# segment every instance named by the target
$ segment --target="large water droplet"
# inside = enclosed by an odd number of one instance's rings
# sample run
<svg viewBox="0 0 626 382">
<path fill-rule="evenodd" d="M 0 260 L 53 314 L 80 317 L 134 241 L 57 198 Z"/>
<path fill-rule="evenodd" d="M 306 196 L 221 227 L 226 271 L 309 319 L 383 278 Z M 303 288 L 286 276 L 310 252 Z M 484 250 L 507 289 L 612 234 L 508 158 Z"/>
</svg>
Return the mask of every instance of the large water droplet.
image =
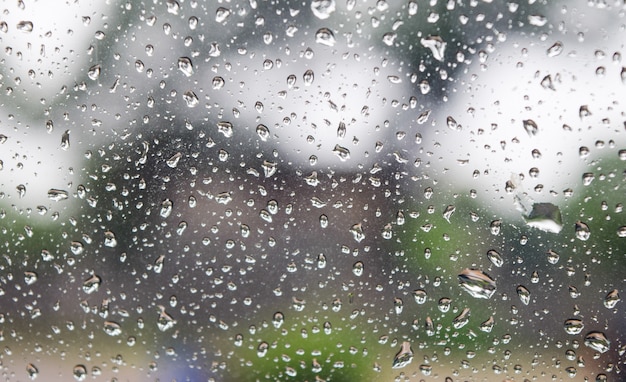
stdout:
<svg viewBox="0 0 626 382">
<path fill-rule="evenodd" d="M 410 342 L 404 341 L 401 346 L 401 348 L 395 356 L 393 360 L 392 368 L 402 368 L 406 366 L 412 362 L 413 358 L 413 351 Z"/>
<path fill-rule="evenodd" d="M 619 293 L 617 289 L 614 289 L 607 294 L 603 302 L 605 307 L 609 309 L 613 309 L 620 300 L 620 298 Z"/>
<path fill-rule="evenodd" d="M 330 46 L 330 47 L 334 46 L 336 42 L 334 34 L 329 28 L 321 28 L 316 32 L 315 37 L 316 44 L 317 43 L 323 45 Z"/>
<path fill-rule="evenodd" d="M 313 0 L 311 3 L 311 9 L 314 15 L 318 18 L 323 20 L 328 18 L 336 9 L 336 5 L 335 0 Z"/>
<path fill-rule="evenodd" d="M 583 241 L 584 241 L 588 240 L 591 234 L 590 230 L 587 224 L 583 222 L 579 221 L 575 221 L 575 234 L 577 238 Z"/>
<path fill-rule="evenodd" d="M 592 331 L 585 336 L 584 343 L 587 346 L 598 352 L 603 353 L 607 352 L 610 348 L 610 342 L 604 333 L 597 331 Z"/>
<path fill-rule="evenodd" d="M 90 67 L 87 74 L 90 79 L 93 80 L 97 80 L 100 75 L 101 71 L 101 66 L 99 65 L 95 65 L 91 67 Z"/>
<path fill-rule="evenodd" d="M 193 75 L 194 71 L 193 64 L 190 58 L 186 57 L 180 57 L 178 60 L 178 68 L 185 76 L 189 77 Z"/>
<path fill-rule="evenodd" d="M 439 36 L 436 35 L 432 36 L 428 36 L 427 38 L 423 38 L 419 41 L 423 46 L 430 49 L 432 53 L 434 58 L 439 61 L 443 61 L 446 47 L 446 42 Z"/>
<path fill-rule="evenodd" d="M 461 287 L 473 297 L 477 298 L 490 299 L 496 290 L 496 283 L 490 276 L 480 270 L 466 268 L 458 276 Z"/>
</svg>

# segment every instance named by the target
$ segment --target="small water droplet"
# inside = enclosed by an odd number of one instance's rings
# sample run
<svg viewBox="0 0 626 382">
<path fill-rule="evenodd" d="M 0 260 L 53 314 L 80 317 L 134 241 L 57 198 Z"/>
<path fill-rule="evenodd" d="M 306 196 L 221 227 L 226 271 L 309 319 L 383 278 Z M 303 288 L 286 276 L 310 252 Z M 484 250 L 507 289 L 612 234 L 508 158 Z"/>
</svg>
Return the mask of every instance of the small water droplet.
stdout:
<svg viewBox="0 0 626 382">
<path fill-rule="evenodd" d="M 463 310 L 458 316 L 454 318 L 453 322 L 453 326 L 455 329 L 459 329 L 465 326 L 469 321 L 470 312 L 470 308 L 465 307 Z"/>
<path fill-rule="evenodd" d="M 74 378 L 78 381 L 84 381 L 87 377 L 87 370 L 85 366 L 83 365 L 76 365 L 73 369 L 73 374 Z"/>
<path fill-rule="evenodd" d="M 50 200 L 57 201 L 68 199 L 69 196 L 67 191 L 63 190 L 55 189 L 50 189 L 48 192 L 48 197 Z"/>
<path fill-rule="evenodd" d="M 307 86 L 311 85 L 313 83 L 314 79 L 314 74 L 313 70 L 309 69 L 307 70 L 306 70 L 303 76 L 304 84 Z"/>
<path fill-rule="evenodd" d="M 547 52 L 548 57 L 553 57 L 557 56 L 561 54 L 563 50 L 563 46 L 562 42 L 558 41 L 548 48 L 546 54 Z"/>
<path fill-rule="evenodd" d="M 223 7 L 219 7 L 216 11 L 215 17 L 215 21 L 219 23 L 223 23 L 224 22 L 228 19 L 232 12 L 228 9 Z"/>
<path fill-rule="evenodd" d="M 84 281 L 83 286 L 83 291 L 88 294 L 90 294 L 97 291 L 98 290 L 102 280 L 99 276 L 98 276 L 94 274 L 86 280 Z"/>
<path fill-rule="evenodd" d="M 173 207 L 173 203 L 170 199 L 166 199 L 162 201 L 161 206 L 159 213 L 161 217 L 165 218 L 169 217 L 172 211 Z"/>
<path fill-rule="evenodd" d="M 365 237 L 365 235 L 362 228 L 362 223 L 358 223 L 353 225 L 350 229 L 350 231 L 353 235 L 354 240 L 358 242 L 361 242 Z"/>
<path fill-rule="evenodd" d="M 491 263 L 497 267 L 501 267 L 502 266 L 504 262 L 502 257 L 496 250 L 492 249 L 487 252 L 487 256 Z"/>
<path fill-rule="evenodd" d="M 526 119 L 528 120 L 523 120 L 523 127 L 530 137 L 537 135 L 538 131 L 538 126 L 535 121 L 531 119 Z"/>
<path fill-rule="evenodd" d="M 108 335 L 113 336 L 117 336 L 121 334 L 122 332 L 121 326 L 116 322 L 112 321 L 105 321 L 104 324 L 103 329 Z"/>
<path fill-rule="evenodd" d="M 70 130 L 66 130 L 62 135 L 61 140 L 61 148 L 64 150 L 69 150 L 70 146 Z"/>
<path fill-rule="evenodd" d="M 187 106 L 191 108 L 195 107 L 199 104 L 199 100 L 197 96 L 193 91 L 189 90 L 183 94 L 183 98 Z"/>
</svg>

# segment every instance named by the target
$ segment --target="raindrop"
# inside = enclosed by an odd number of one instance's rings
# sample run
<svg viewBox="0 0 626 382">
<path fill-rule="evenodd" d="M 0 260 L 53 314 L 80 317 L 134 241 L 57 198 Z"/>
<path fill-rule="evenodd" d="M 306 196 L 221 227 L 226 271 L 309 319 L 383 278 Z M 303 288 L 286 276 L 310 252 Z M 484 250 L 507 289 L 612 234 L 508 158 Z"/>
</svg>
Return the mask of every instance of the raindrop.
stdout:
<svg viewBox="0 0 626 382">
<path fill-rule="evenodd" d="M 449 223 L 450 223 L 450 219 L 451 217 L 454 213 L 456 209 L 457 208 L 453 205 L 448 205 L 445 209 L 443 213 L 443 216 L 445 220 Z"/>
<path fill-rule="evenodd" d="M 169 217 L 172 211 L 173 206 L 173 202 L 169 199 L 166 199 L 162 201 L 161 206 L 159 213 L 161 217 L 165 218 Z"/>
<path fill-rule="evenodd" d="M 392 364 L 392 368 L 402 368 L 406 366 L 412 362 L 413 358 L 413 351 L 410 342 L 404 341 L 401 346 L 401 348 L 394 358 Z"/>
<path fill-rule="evenodd" d="M 216 22 L 221 23 L 225 22 L 231 14 L 230 10 L 223 7 L 219 7 L 216 11 L 216 13 L 215 18 Z"/>
<path fill-rule="evenodd" d="M 562 216 L 559 207 L 551 203 L 533 203 L 531 213 L 523 216 L 527 225 L 531 227 L 539 229 L 546 232 L 555 233 L 559 233 L 563 227 Z M 525 208 L 520 205 L 523 211 Z"/>
<path fill-rule="evenodd" d="M 362 276 L 364 268 L 364 264 L 360 261 L 358 261 L 353 264 L 353 274 L 358 277 Z"/>
<path fill-rule="evenodd" d="M 117 336 L 121 334 L 122 332 L 121 326 L 116 322 L 112 321 L 106 321 L 104 322 L 104 326 L 103 328 L 105 332 L 106 333 L 111 336 Z"/>
<path fill-rule="evenodd" d="M 604 333 L 597 331 L 591 331 L 585 336 L 584 343 L 587 347 L 589 347 L 598 352 L 603 353 L 607 352 L 610 348 L 610 342 L 607 338 Z"/>
<path fill-rule="evenodd" d="M 330 47 L 334 46 L 336 42 L 335 37 L 332 31 L 328 28 L 323 27 L 325 28 L 321 28 L 316 32 L 315 37 L 316 44 L 317 43 L 323 45 L 330 46 Z"/>
<path fill-rule="evenodd" d="M 70 147 L 70 130 L 66 130 L 62 135 L 61 140 L 61 148 L 64 150 L 68 150 Z"/>
<path fill-rule="evenodd" d="M 313 83 L 314 79 L 314 73 L 311 69 L 307 69 L 309 70 L 306 70 L 303 76 L 304 84 L 307 86 L 311 85 Z"/>
<path fill-rule="evenodd" d="M 194 71 L 193 65 L 191 59 L 187 57 L 180 57 L 178 60 L 178 68 L 185 76 L 189 77 L 193 75 Z"/>
<path fill-rule="evenodd" d="M 193 91 L 189 90 L 183 94 L 183 98 L 187 106 L 191 108 L 195 107 L 199 104 L 199 100 L 197 96 Z"/>
<path fill-rule="evenodd" d="M 423 46 L 430 49 L 432 53 L 434 58 L 439 61 L 443 61 L 445 52 L 446 44 L 440 36 L 428 36 L 427 38 L 423 38 L 419 41 Z"/>
<path fill-rule="evenodd" d="M 117 241 L 115 235 L 112 231 L 105 231 L 104 234 L 104 244 L 107 248 L 108 247 L 112 248 L 117 246 Z"/>
<path fill-rule="evenodd" d="M 90 67 L 87 74 L 90 79 L 93 80 L 97 80 L 100 75 L 101 71 L 101 66 L 99 65 L 95 65 L 91 67 Z"/>
<path fill-rule="evenodd" d="M 528 120 L 523 120 L 523 126 L 525 130 L 528 134 L 529 136 L 533 136 L 537 135 L 538 131 L 538 127 L 536 123 L 536 122 L 531 119 L 526 119 Z"/>
<path fill-rule="evenodd" d="M 546 54 L 547 52 L 548 57 L 553 57 L 557 56 L 561 54 L 563 50 L 563 46 L 562 42 L 558 41 L 548 48 Z"/>
<path fill-rule="evenodd" d="M 85 366 L 83 365 L 76 365 L 73 369 L 73 374 L 74 378 L 78 381 L 84 381 L 87 377 L 87 370 Z"/>
<path fill-rule="evenodd" d="M 587 224 L 580 221 L 576 221 L 575 224 L 575 233 L 577 238 L 583 241 L 584 241 L 588 240 L 591 234 L 590 230 Z"/>
<path fill-rule="evenodd" d="M 21 31 L 22 32 L 29 33 L 33 31 L 33 23 L 30 21 L 21 21 L 17 23 L 17 29 Z"/>
<path fill-rule="evenodd" d="M 350 157 L 350 151 L 346 148 L 337 144 L 336 144 L 333 150 L 333 153 L 342 161 L 347 161 Z"/>
<path fill-rule="evenodd" d="M 454 318 L 453 322 L 453 326 L 455 329 L 459 329 L 463 327 L 469 322 L 470 310 L 469 308 L 464 308 L 462 312 L 456 317 Z"/>
<path fill-rule="evenodd" d="M 548 250 L 547 253 L 547 259 L 550 264 L 554 264 L 558 263 L 560 257 L 558 253 L 552 250 Z"/>
<path fill-rule="evenodd" d="M 605 307 L 609 309 L 613 309 L 620 300 L 620 297 L 617 289 L 614 289 L 608 293 L 604 299 L 603 303 Z"/>
<path fill-rule="evenodd" d="M 311 3 L 311 9 L 314 15 L 318 18 L 323 20 L 329 18 L 331 14 L 335 11 L 336 7 L 335 0 L 313 0 Z"/>
<path fill-rule="evenodd" d="M 361 242 L 365 237 L 365 235 L 362 228 L 362 223 L 358 223 L 353 225 L 350 229 L 350 231 L 353 235 L 354 240 L 358 242 Z"/>
<path fill-rule="evenodd" d="M 86 280 L 84 281 L 83 286 L 83 291 L 88 294 L 90 294 L 98 290 L 99 287 L 102 281 L 100 277 L 94 274 Z"/>
<path fill-rule="evenodd" d="M 581 319 L 569 319 L 564 322 L 564 329 L 568 334 L 572 335 L 576 335 L 580 333 L 584 329 L 584 325 Z"/>
<path fill-rule="evenodd" d="M 496 283 L 490 276 L 480 270 L 465 268 L 458 276 L 461 288 L 475 298 L 490 299 L 496 290 Z"/>
<path fill-rule="evenodd" d="M 38 377 L 39 371 L 37 367 L 31 363 L 28 363 L 26 367 L 26 370 L 29 378 L 32 380 L 36 379 Z"/>
<path fill-rule="evenodd" d="M 212 85 L 213 89 L 218 90 L 222 88 L 225 84 L 225 80 L 220 76 L 215 76 L 212 80 Z"/>
<path fill-rule="evenodd" d="M 69 195 L 68 195 L 67 191 L 56 189 L 50 189 L 48 192 L 48 197 L 50 200 L 57 201 L 68 199 Z"/>
<path fill-rule="evenodd" d="M 427 300 L 427 293 L 426 291 L 422 289 L 418 289 L 413 292 L 413 296 L 417 304 L 424 304 Z"/>
<path fill-rule="evenodd" d="M 493 316 L 490 316 L 489 319 L 488 319 L 480 324 L 480 330 L 484 332 L 491 332 L 495 323 Z"/>
<path fill-rule="evenodd" d="M 528 305 L 530 302 L 531 294 L 529 290 L 524 286 L 523 285 L 519 285 L 516 290 L 521 302 L 525 305 Z"/>
<path fill-rule="evenodd" d="M 233 125 L 229 122 L 225 121 L 221 121 L 217 123 L 217 125 L 218 131 L 224 136 L 228 138 L 229 138 L 233 136 Z"/>
<path fill-rule="evenodd" d="M 497 267 L 501 267 L 504 263 L 503 259 L 499 253 L 495 250 L 492 249 L 487 252 L 487 256 L 491 263 Z"/>
</svg>

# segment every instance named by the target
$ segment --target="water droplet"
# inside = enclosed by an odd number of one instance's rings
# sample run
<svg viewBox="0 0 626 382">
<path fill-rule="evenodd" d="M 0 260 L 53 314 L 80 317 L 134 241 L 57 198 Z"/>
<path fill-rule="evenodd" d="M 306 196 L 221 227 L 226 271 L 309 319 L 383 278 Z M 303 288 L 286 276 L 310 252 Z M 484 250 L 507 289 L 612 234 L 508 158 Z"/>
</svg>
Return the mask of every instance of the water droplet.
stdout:
<svg viewBox="0 0 626 382">
<path fill-rule="evenodd" d="M 528 15 L 528 20 L 531 25 L 540 27 L 545 25 L 546 24 L 548 20 L 545 16 L 538 14 Z"/>
<path fill-rule="evenodd" d="M 318 18 L 323 20 L 329 18 L 331 14 L 335 11 L 336 7 L 335 0 L 313 0 L 311 3 L 311 9 L 314 15 Z"/>
<path fill-rule="evenodd" d="M 563 50 L 563 46 L 562 42 L 558 41 L 548 48 L 546 54 L 547 52 L 548 57 L 553 57 L 557 56 L 561 54 Z"/>
<path fill-rule="evenodd" d="M 463 327 L 469 322 L 470 310 L 470 309 L 466 307 L 463 310 L 458 316 L 454 318 L 453 322 L 453 326 L 455 329 L 459 329 Z"/>
<path fill-rule="evenodd" d="M 256 131 L 261 140 L 266 142 L 270 135 L 269 129 L 264 125 L 263 124 L 259 124 L 256 129 Z"/>
<path fill-rule="evenodd" d="M 273 316 L 272 322 L 275 328 L 279 328 L 283 325 L 284 321 L 284 314 L 281 312 L 276 312 Z"/>
<path fill-rule="evenodd" d="M 320 214 L 319 220 L 321 228 L 327 228 L 328 226 L 329 220 L 327 216 L 323 214 L 321 216 Z"/>
<path fill-rule="evenodd" d="M 69 150 L 70 146 L 70 130 L 66 130 L 62 135 L 61 140 L 61 148 L 64 150 Z"/>
<path fill-rule="evenodd" d="M 523 285 L 519 285 L 516 290 L 521 302 L 525 305 L 527 305 L 530 303 L 531 295 L 530 291 L 524 286 Z"/>
<path fill-rule="evenodd" d="M 309 70 L 306 70 L 303 76 L 304 84 L 307 86 L 311 85 L 313 83 L 314 79 L 314 73 L 311 69 L 307 69 Z"/>
<path fill-rule="evenodd" d="M 610 342 L 607 338 L 604 333 L 597 331 L 591 331 L 585 336 L 584 343 L 587 347 L 589 347 L 598 352 L 603 353 L 607 352 L 610 348 Z"/>
<path fill-rule="evenodd" d="M 100 75 L 101 71 L 101 66 L 99 65 L 94 65 L 90 67 L 87 74 L 90 79 L 93 80 L 97 80 Z"/>
<path fill-rule="evenodd" d="M 182 157 L 182 153 L 178 152 L 176 153 L 166 161 L 166 164 L 171 168 L 176 168 L 179 162 Z"/>
<path fill-rule="evenodd" d="M 362 276 L 364 268 L 364 264 L 360 261 L 358 261 L 353 264 L 353 274 L 358 277 Z"/>
<path fill-rule="evenodd" d="M 94 274 L 86 280 L 84 281 L 83 286 L 83 291 L 88 294 L 90 294 L 98 290 L 99 287 L 102 281 L 100 277 Z"/>
<path fill-rule="evenodd" d="M 502 256 L 495 250 L 492 249 L 487 252 L 487 256 L 491 263 L 497 267 L 501 267 L 502 266 L 504 261 L 503 260 Z"/>
<path fill-rule="evenodd" d="M 315 36 L 315 40 L 317 44 L 318 43 L 322 45 L 330 46 L 330 47 L 334 46 L 336 42 L 334 34 L 329 28 L 321 28 L 316 32 Z"/>
<path fill-rule="evenodd" d="M 448 116 L 446 120 L 447 126 L 452 130 L 456 131 L 460 131 L 462 128 L 462 126 L 458 124 L 456 120 L 451 116 Z"/>
<path fill-rule="evenodd" d="M 173 207 L 173 203 L 170 199 L 166 199 L 162 201 L 161 206 L 159 213 L 161 217 L 165 218 L 169 217 L 172 211 Z"/>
<path fill-rule="evenodd" d="M 190 58 L 186 57 L 180 57 L 178 60 L 178 68 L 185 76 L 189 77 L 193 75 L 194 71 L 193 64 Z"/>
<path fill-rule="evenodd" d="M 233 127 L 233 126 L 230 122 L 226 121 L 221 121 L 217 123 L 218 132 L 219 131 L 224 137 L 228 138 L 232 137 L 234 132 Z"/>
<path fill-rule="evenodd" d="M 29 378 L 32 380 L 36 379 L 38 377 L 39 371 L 37 367 L 31 363 L 28 363 L 26 367 L 26 370 Z"/>
<path fill-rule="evenodd" d="M 55 201 L 59 201 L 67 199 L 69 197 L 67 191 L 56 189 L 50 189 L 48 192 L 48 198 L 51 200 Z"/>
<path fill-rule="evenodd" d="M 85 366 L 83 365 L 76 365 L 73 369 L 73 374 L 74 378 L 78 381 L 84 381 L 87 377 L 87 370 Z"/>
<path fill-rule="evenodd" d="M 17 29 L 22 32 L 29 33 L 33 31 L 33 23 L 30 21 L 21 21 L 17 23 Z"/>
<path fill-rule="evenodd" d="M 490 299 L 496 290 L 496 283 L 489 275 L 479 270 L 466 268 L 458 275 L 460 286 L 474 298 Z"/>
<path fill-rule="evenodd" d="M 427 293 L 426 291 L 422 289 L 418 289 L 413 292 L 413 296 L 417 304 L 424 304 L 427 300 Z"/>
<path fill-rule="evenodd" d="M 451 217 L 454 213 L 456 209 L 457 208 L 453 205 L 448 205 L 445 209 L 443 213 L 443 214 L 444 219 L 450 223 L 450 219 Z"/>
<path fill-rule="evenodd" d="M 221 23 L 225 22 L 229 17 L 231 15 L 231 11 L 228 9 L 223 7 L 219 7 L 216 11 L 215 20 L 216 22 Z"/>
<path fill-rule="evenodd" d="M 350 157 L 350 151 L 346 148 L 337 144 L 336 144 L 333 150 L 333 153 L 342 161 L 346 161 L 351 158 Z"/>
<path fill-rule="evenodd" d="M 548 250 L 547 253 L 547 259 L 550 264 L 554 264 L 558 263 L 560 257 L 558 253 L 552 250 Z"/>
<path fill-rule="evenodd" d="M 104 234 L 104 244 L 107 248 L 108 247 L 112 248 L 117 246 L 117 241 L 115 235 L 112 231 L 105 231 Z"/>
<path fill-rule="evenodd" d="M 157 327 L 163 332 L 168 330 L 172 328 L 176 323 L 176 321 L 165 311 L 165 307 L 164 307 L 160 305 L 158 306 L 159 310 L 159 315 L 157 321 Z"/>
<path fill-rule="evenodd" d="M 218 90 L 222 88 L 225 84 L 225 81 L 223 77 L 219 76 L 215 76 L 212 80 L 212 85 L 213 89 Z"/>
<path fill-rule="evenodd" d="M 103 328 L 105 332 L 106 333 L 111 336 L 117 336 L 121 334 L 122 332 L 121 326 L 116 322 L 112 321 L 106 321 L 104 322 L 104 326 Z"/>
<path fill-rule="evenodd" d="M 362 223 L 358 223 L 353 225 L 350 229 L 350 231 L 353 235 L 354 240 L 358 242 L 361 242 L 365 237 L 365 235 L 362 228 Z"/>
<path fill-rule="evenodd" d="M 410 342 L 404 341 L 401 346 L 401 348 L 397 354 L 394 357 L 392 365 L 392 368 L 402 368 L 406 366 L 412 362 L 413 358 L 413 351 Z"/>
<path fill-rule="evenodd" d="M 189 90 L 183 94 L 183 98 L 187 106 L 191 108 L 195 107 L 199 104 L 199 100 L 197 96 L 193 91 Z"/>
<path fill-rule="evenodd" d="M 585 172 L 582 176 L 583 185 L 585 186 L 589 186 L 593 181 L 595 179 L 595 175 L 593 173 L 589 172 Z"/>
<path fill-rule="evenodd" d="M 432 53 L 434 58 L 439 61 L 443 61 L 445 52 L 446 44 L 440 36 L 435 35 L 433 36 L 428 36 L 427 38 L 423 38 L 419 41 L 423 46 L 430 49 Z"/>
<path fill-rule="evenodd" d="M 534 203 L 530 214 L 524 216 L 527 225 L 531 227 L 539 229 L 546 232 L 555 233 L 559 233 L 563 226 L 561 213 L 559 207 L 551 203 Z"/>
<path fill-rule="evenodd" d="M 576 221 L 575 224 L 575 234 L 578 239 L 584 241 L 588 240 L 591 234 L 590 230 L 587 224 L 580 221 Z"/>
<path fill-rule="evenodd" d="M 501 228 L 502 220 L 498 219 L 497 220 L 493 220 L 490 224 L 490 231 L 492 235 L 499 235 Z"/>
<path fill-rule="evenodd" d="M 384 44 L 388 46 L 393 46 L 396 38 L 397 38 L 397 33 L 393 32 L 389 32 L 384 34 L 382 39 Z"/>
<path fill-rule="evenodd" d="M 603 302 L 605 307 L 609 309 L 613 309 L 620 300 L 620 297 L 617 289 L 614 289 L 607 294 Z"/>
<path fill-rule="evenodd" d="M 400 298 L 396 297 L 395 299 L 394 297 L 394 307 L 395 313 L 399 315 L 400 314 L 402 313 L 404 305 L 403 302 L 404 301 Z"/>
<path fill-rule="evenodd" d="M 489 319 L 488 319 L 480 324 L 480 330 L 484 332 L 491 332 L 495 323 L 493 316 L 490 316 Z"/>
<path fill-rule="evenodd" d="M 537 135 L 538 131 L 538 127 L 535 121 L 531 119 L 526 119 L 528 120 L 523 120 L 523 127 L 530 137 Z"/>
</svg>

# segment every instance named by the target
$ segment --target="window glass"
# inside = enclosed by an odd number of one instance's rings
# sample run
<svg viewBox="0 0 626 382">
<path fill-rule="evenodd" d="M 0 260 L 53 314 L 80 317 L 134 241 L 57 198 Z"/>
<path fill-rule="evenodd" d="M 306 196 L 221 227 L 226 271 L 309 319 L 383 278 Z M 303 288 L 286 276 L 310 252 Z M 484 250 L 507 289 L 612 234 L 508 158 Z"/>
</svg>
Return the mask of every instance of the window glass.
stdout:
<svg viewBox="0 0 626 382">
<path fill-rule="evenodd" d="M 626 80 L 624 2 L 617 0 L 546 1 L 542 0 L 329 0 L 109 1 L 53 2 L 17 0 L 0 5 L 0 370 L 6 380 L 320 381 L 429 380 L 449 381 L 622 380 L 626 353 L 623 293 L 626 286 L 626 221 L 623 210 L 626 175 Z"/>
</svg>

